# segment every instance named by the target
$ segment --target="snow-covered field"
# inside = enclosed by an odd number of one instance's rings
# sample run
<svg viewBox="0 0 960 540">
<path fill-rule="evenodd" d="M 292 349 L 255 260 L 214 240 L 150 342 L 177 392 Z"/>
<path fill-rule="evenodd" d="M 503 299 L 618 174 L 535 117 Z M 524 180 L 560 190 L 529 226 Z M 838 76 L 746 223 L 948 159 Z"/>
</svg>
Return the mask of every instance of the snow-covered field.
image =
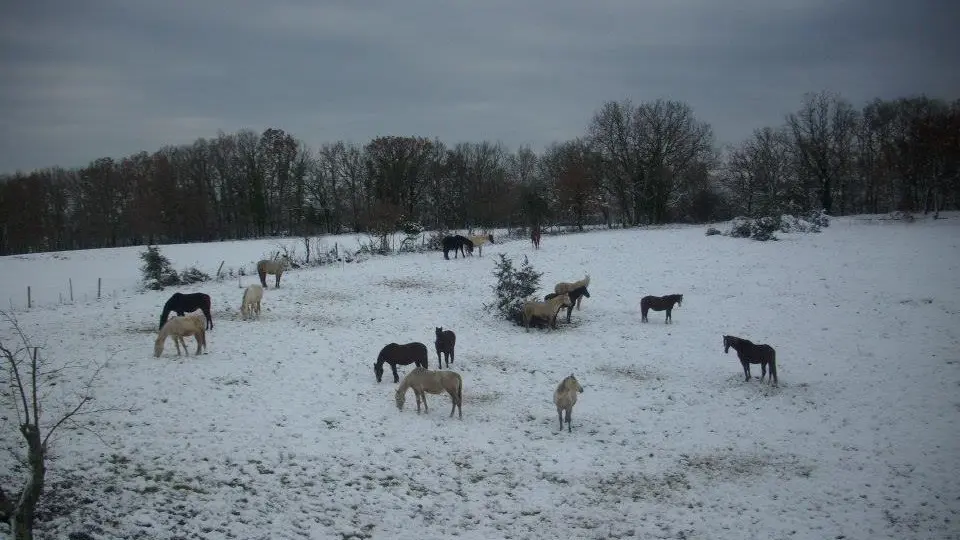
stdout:
<svg viewBox="0 0 960 540">
<path fill-rule="evenodd" d="M 267 289 L 260 321 L 240 321 L 238 279 L 181 288 L 212 294 L 215 328 L 208 334 L 209 354 L 177 358 L 170 341 L 160 359 L 151 356 L 161 306 L 172 291 L 138 293 L 139 247 L 0 258 L 0 294 L 49 360 L 106 363 L 96 390 L 96 407 L 135 408 L 86 418 L 82 429 L 64 430 L 55 442 L 48 478 L 53 502 L 38 530 L 47 538 L 313 538 L 545 538 L 850 539 L 959 538 L 960 530 L 960 213 L 946 219 L 908 224 L 861 217 L 836 219 L 820 234 L 782 234 L 779 243 L 704 236 L 704 227 L 664 227 L 545 237 L 538 252 L 525 240 L 484 247 L 484 256 L 445 261 L 440 253 L 409 254 L 286 273 L 279 289 Z M 456 370 L 464 376 L 464 419 L 449 418 L 449 397 L 429 396 L 430 413 L 417 415 L 411 391 L 403 412 L 394 406 L 392 376 L 376 384 L 371 364 L 385 343 L 421 341 L 432 351 L 436 325 L 457 332 Z M 541 295 L 556 283 L 591 275 L 590 297 L 557 332 L 522 330 L 482 309 L 491 299 L 496 254 L 529 259 L 543 275 Z M 195 264 L 212 273 L 218 265 L 247 268 L 276 246 L 274 240 L 161 247 L 177 268 Z M 745 380 L 735 353 L 723 354 L 721 335 L 732 334 L 776 347 L 780 387 Z M 573 432 L 559 431 L 551 392 L 572 371 L 586 388 L 573 411 Z M 670 326 L 659 311 L 641 325 L 638 300 L 645 295 L 685 294 Z M 71 277 L 76 302 L 60 305 Z M 1 440 L 17 436 L 8 413 Z M 10 456 L 0 456 L 0 476 L 9 475 Z M 27 284 L 39 306 L 25 310 Z M 96 300 L 96 278 L 104 278 L 104 298 Z"/>
</svg>

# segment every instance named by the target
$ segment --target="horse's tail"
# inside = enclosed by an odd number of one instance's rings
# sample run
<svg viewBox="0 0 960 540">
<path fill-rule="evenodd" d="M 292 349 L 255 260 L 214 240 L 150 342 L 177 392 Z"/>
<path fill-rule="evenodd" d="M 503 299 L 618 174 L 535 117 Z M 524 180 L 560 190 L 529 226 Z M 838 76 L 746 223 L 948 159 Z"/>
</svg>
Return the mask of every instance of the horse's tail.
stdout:
<svg viewBox="0 0 960 540">
<path fill-rule="evenodd" d="M 462 407 L 462 385 L 463 387 L 462 377 L 460 377 L 459 379 L 458 377 L 457 394 L 457 400 L 458 404 Z"/>
</svg>

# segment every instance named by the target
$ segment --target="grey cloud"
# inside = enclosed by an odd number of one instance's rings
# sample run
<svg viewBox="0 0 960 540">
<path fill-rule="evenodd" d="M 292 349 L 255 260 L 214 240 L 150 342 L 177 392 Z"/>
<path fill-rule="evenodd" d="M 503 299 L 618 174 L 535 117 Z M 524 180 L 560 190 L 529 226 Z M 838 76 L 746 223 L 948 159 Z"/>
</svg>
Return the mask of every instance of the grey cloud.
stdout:
<svg viewBox="0 0 960 540">
<path fill-rule="evenodd" d="M 283 128 L 312 146 L 341 139 L 362 143 L 379 134 L 407 134 L 437 137 L 446 142 L 500 140 L 512 147 L 527 143 L 539 149 L 553 141 L 582 135 L 593 113 L 607 100 L 672 98 L 687 101 L 701 119 L 712 123 L 719 142 L 736 142 L 763 125 L 775 125 L 798 106 L 805 91 L 836 90 L 858 106 L 866 99 L 924 92 L 951 100 L 960 88 L 956 48 L 948 47 L 957 9 L 945 2 L 898 3 L 887 1 L 652 1 L 450 2 L 433 0 L 338 2 L 220 0 L 151 2 L 91 0 L 83 2 L 43 1 L 6 6 L 0 24 L 0 172 L 54 165 L 77 166 L 101 156 L 119 156 L 242 129 Z"/>
</svg>

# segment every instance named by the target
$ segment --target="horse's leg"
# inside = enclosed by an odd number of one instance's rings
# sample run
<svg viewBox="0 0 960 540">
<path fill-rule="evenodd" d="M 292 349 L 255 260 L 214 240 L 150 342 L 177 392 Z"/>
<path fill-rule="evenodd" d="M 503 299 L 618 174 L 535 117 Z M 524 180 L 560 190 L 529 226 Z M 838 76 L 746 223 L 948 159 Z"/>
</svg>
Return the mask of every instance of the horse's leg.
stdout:
<svg viewBox="0 0 960 540">
<path fill-rule="evenodd" d="M 750 380 L 751 377 L 750 372 L 749 364 L 747 361 L 741 360 L 745 375 L 745 382 Z"/>
<path fill-rule="evenodd" d="M 457 405 L 457 401 L 454 392 L 449 392 L 450 394 L 451 399 L 452 403 L 451 413 L 450 413 L 449 417 L 452 418 L 456 409 Z"/>
<path fill-rule="evenodd" d="M 424 414 L 428 413 L 428 407 L 426 397 L 426 392 L 423 390 L 421 390 L 422 399 L 424 408 Z"/>
<path fill-rule="evenodd" d="M 399 383 L 399 378 L 398 373 L 396 368 L 396 364 L 391 362 L 390 364 L 392 372 L 394 377 L 394 381 L 395 383 Z"/>
<path fill-rule="evenodd" d="M 454 362 L 455 354 L 455 349 L 452 345 L 451 348 L 449 352 L 449 364 L 455 363 Z"/>
<path fill-rule="evenodd" d="M 562 433 L 563 425 L 563 412 L 562 408 L 558 406 L 557 409 L 560 425 L 559 429 Z"/>
<path fill-rule="evenodd" d="M 672 310 L 671 308 L 667 308 L 666 312 L 665 323 L 669 323 L 672 322 Z"/>
<path fill-rule="evenodd" d="M 762 373 L 760 379 L 761 382 L 763 382 L 766 376 L 767 372 L 767 361 L 762 361 L 760 364 Z"/>
<path fill-rule="evenodd" d="M 572 433 L 571 414 L 572 416 L 572 406 L 567 408 L 566 409 L 566 421 L 568 429 L 568 433 Z"/>
<path fill-rule="evenodd" d="M 567 307 L 567 313 L 566 322 L 569 324 L 571 321 L 571 316 L 573 308 L 572 304 L 571 306 Z"/>
</svg>

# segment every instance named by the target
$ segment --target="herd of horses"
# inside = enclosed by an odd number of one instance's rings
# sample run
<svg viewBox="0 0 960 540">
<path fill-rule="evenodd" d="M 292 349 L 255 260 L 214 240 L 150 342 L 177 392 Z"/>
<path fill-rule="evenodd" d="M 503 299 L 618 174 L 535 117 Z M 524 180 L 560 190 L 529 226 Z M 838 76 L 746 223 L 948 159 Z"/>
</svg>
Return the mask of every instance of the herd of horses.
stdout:
<svg viewBox="0 0 960 540">
<path fill-rule="evenodd" d="M 427 346 L 421 342 L 389 343 L 381 349 L 373 366 L 376 382 L 382 382 L 385 364 L 390 365 L 394 384 L 398 384 L 395 394 L 396 406 L 402 411 L 408 389 L 413 389 L 419 414 L 422 402 L 424 413 L 428 411 L 426 395 L 447 393 L 452 400 L 451 417 L 457 410 L 462 419 L 462 398 L 463 380 L 461 374 L 448 370 L 455 359 L 456 333 L 436 326 L 434 346 L 438 363 L 438 370 L 430 370 Z M 206 331 L 214 329 L 210 296 L 204 293 L 183 294 L 178 292 L 173 294 L 164 305 L 160 319 L 159 333 L 154 346 L 154 356 L 160 357 L 166 338 L 172 337 L 179 357 L 181 344 L 185 354 L 189 355 L 184 337 L 194 336 L 197 342 L 196 356 L 206 349 Z M 590 274 L 578 281 L 556 283 L 553 293 L 546 294 L 543 301 L 529 300 L 523 303 L 522 323 L 528 333 L 533 320 L 545 321 L 549 329 L 555 329 L 560 311 L 566 307 L 566 322 L 570 324 L 573 308 L 580 310 L 582 299 L 589 298 Z M 769 383 L 778 385 L 775 349 L 767 344 L 756 344 L 739 336 L 723 335 L 724 354 L 734 349 L 742 365 L 746 381 L 751 380 L 750 365 L 759 363 L 761 370 L 760 382 L 765 379 L 769 368 Z M 260 284 L 249 285 L 244 291 L 240 309 L 242 319 L 259 316 L 267 275 L 275 275 L 275 288 L 279 287 L 282 274 L 289 265 L 289 258 L 278 260 L 261 260 L 256 265 Z M 561 381 L 553 393 L 561 430 L 565 422 L 570 433 L 572 409 L 583 388 L 571 373 Z M 449 251 L 466 256 L 478 248 L 482 257 L 482 244 L 495 242 L 492 234 L 468 237 L 459 235 L 448 236 L 442 239 L 443 257 L 449 261 Z M 672 323 L 672 308 L 682 305 L 683 294 L 672 294 L 661 297 L 649 295 L 641 299 L 641 323 L 648 323 L 648 311 L 665 311 L 665 324 Z M 530 235 L 535 249 L 539 249 L 541 231 L 535 226 Z M 396 367 L 411 365 L 415 367 L 401 380 Z"/>
</svg>

